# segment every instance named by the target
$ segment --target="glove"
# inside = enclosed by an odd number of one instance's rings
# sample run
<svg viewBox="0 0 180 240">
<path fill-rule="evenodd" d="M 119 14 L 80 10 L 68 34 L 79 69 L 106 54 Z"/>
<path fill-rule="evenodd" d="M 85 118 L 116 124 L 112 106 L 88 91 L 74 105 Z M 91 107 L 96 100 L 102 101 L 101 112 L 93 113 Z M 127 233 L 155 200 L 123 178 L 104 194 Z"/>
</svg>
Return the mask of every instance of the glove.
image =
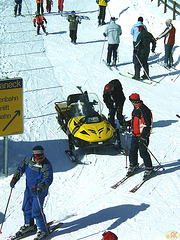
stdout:
<svg viewBox="0 0 180 240">
<path fill-rule="evenodd" d="M 151 48 L 153 49 L 151 49 L 152 53 L 155 53 L 155 49 Z"/>
<path fill-rule="evenodd" d="M 147 139 L 142 137 L 139 137 L 139 143 L 141 143 L 147 145 Z"/>
<path fill-rule="evenodd" d="M 106 33 L 103 33 L 104 37 L 107 37 Z"/>
<path fill-rule="evenodd" d="M 34 24 L 34 27 L 36 27 L 36 24 Z"/>
<path fill-rule="evenodd" d="M 158 37 L 155 39 L 158 40 L 160 38 Z"/>
<path fill-rule="evenodd" d="M 126 122 L 126 126 L 130 127 L 131 125 L 131 120 L 127 121 L 124 122 Z"/>
<path fill-rule="evenodd" d="M 36 195 L 38 195 L 40 192 L 39 188 L 37 186 L 33 186 L 31 190 L 32 193 Z"/>
<path fill-rule="evenodd" d="M 10 187 L 13 188 L 15 187 L 15 185 L 17 182 L 16 178 L 12 178 L 11 182 L 10 183 Z"/>
<path fill-rule="evenodd" d="M 135 50 L 133 51 L 135 56 L 137 53 L 137 49 L 133 49 Z"/>
</svg>

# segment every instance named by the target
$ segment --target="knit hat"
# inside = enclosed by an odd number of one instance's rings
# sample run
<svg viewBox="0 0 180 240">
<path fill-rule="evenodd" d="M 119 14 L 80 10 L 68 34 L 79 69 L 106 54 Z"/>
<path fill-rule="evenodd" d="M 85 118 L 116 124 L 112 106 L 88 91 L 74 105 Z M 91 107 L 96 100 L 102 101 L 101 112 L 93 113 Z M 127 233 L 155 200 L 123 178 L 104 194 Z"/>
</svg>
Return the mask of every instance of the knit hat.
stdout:
<svg viewBox="0 0 180 240">
<path fill-rule="evenodd" d="M 111 84 L 109 83 L 105 85 L 104 90 L 106 92 L 110 92 L 114 90 L 114 86 Z"/>
<path fill-rule="evenodd" d="M 111 17 L 111 19 L 110 20 L 115 22 L 115 17 Z"/>
<path fill-rule="evenodd" d="M 172 20 L 171 19 L 167 19 L 166 22 L 166 23 L 171 24 L 172 22 Z"/>
<path fill-rule="evenodd" d="M 138 19 L 138 21 L 144 22 L 143 21 L 143 17 L 140 16 Z"/>
<path fill-rule="evenodd" d="M 44 154 L 44 148 L 41 146 L 35 146 L 33 149 L 33 154 L 38 155 L 40 155 Z"/>
<path fill-rule="evenodd" d="M 72 12 L 71 10 L 71 14 L 75 14 L 75 13 L 74 9 Z"/>
<path fill-rule="evenodd" d="M 113 233 L 109 231 L 107 232 L 105 232 L 102 234 L 103 238 L 102 240 L 118 240 L 117 236 Z"/>
<path fill-rule="evenodd" d="M 140 103 L 141 102 L 139 94 L 135 93 L 133 93 L 129 96 L 129 100 L 133 103 Z"/>
</svg>

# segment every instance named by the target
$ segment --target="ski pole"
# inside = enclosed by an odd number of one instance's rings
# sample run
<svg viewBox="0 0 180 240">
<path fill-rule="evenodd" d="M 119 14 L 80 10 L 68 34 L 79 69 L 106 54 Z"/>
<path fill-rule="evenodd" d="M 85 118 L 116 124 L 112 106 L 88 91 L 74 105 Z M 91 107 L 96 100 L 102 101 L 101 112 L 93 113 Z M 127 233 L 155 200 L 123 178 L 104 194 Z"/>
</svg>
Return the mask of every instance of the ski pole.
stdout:
<svg viewBox="0 0 180 240">
<path fill-rule="evenodd" d="M 40 209 L 43 219 L 44 223 L 45 224 L 47 233 L 49 234 L 49 231 L 46 221 L 42 208 L 38 195 L 36 195 L 37 199 Z"/>
<path fill-rule="evenodd" d="M 111 18 L 111 14 L 108 6 L 107 7 L 108 11 Z"/>
<path fill-rule="evenodd" d="M 126 131 L 125 139 L 126 145 L 126 169 L 127 167 L 127 151 L 128 153 L 127 144 L 127 128 Z"/>
<path fill-rule="evenodd" d="M 154 155 L 146 145 L 147 144 L 143 143 L 145 147 L 146 147 L 149 152 L 154 158 L 158 163 L 160 167 L 164 170 L 166 169 L 160 164 L 160 163 Z"/>
<path fill-rule="evenodd" d="M 143 69 L 149 81 L 150 80 L 151 81 L 150 77 L 149 76 L 143 66 L 138 56 L 137 55 L 136 53 L 135 55 L 139 63 Z"/>
<path fill-rule="evenodd" d="M 105 41 L 106 37 L 104 37 L 104 41 L 101 54 L 100 60 L 100 64 L 101 62 L 103 53 L 105 44 Z"/>
<path fill-rule="evenodd" d="M 9 203 L 11 196 L 12 192 L 12 188 L 11 188 L 9 196 L 5 210 L 5 211 L 2 221 L 0 230 L 0 234 L 2 234 L 2 230 L 1 232 L 2 229 L 5 218 L 5 217 Z"/>
</svg>

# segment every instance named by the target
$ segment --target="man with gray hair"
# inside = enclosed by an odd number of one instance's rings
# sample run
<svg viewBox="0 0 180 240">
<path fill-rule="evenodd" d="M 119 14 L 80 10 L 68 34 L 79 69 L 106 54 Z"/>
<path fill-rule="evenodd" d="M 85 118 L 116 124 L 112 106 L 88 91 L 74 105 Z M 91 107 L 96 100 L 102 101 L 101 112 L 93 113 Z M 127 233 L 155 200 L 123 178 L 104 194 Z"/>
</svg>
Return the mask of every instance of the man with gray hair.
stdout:
<svg viewBox="0 0 180 240">
<path fill-rule="evenodd" d="M 112 54 L 113 56 L 113 60 L 112 65 L 116 65 L 117 57 L 117 51 L 120 41 L 120 36 L 122 33 L 121 26 L 115 23 L 115 17 L 111 17 L 110 23 L 106 28 L 104 33 L 102 34 L 106 37 L 108 37 L 108 45 L 107 62 L 107 66 L 110 66 L 111 60 Z"/>
</svg>

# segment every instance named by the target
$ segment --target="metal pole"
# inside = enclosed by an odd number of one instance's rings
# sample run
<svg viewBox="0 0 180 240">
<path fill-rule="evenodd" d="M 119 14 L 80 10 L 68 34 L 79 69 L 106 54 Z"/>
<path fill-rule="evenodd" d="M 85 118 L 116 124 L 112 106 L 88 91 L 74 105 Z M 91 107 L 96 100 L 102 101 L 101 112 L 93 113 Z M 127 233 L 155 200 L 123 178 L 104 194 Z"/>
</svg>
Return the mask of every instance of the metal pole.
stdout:
<svg viewBox="0 0 180 240">
<path fill-rule="evenodd" d="M 8 136 L 5 136 L 4 139 L 4 167 L 3 172 L 7 178 L 8 174 Z"/>
</svg>

